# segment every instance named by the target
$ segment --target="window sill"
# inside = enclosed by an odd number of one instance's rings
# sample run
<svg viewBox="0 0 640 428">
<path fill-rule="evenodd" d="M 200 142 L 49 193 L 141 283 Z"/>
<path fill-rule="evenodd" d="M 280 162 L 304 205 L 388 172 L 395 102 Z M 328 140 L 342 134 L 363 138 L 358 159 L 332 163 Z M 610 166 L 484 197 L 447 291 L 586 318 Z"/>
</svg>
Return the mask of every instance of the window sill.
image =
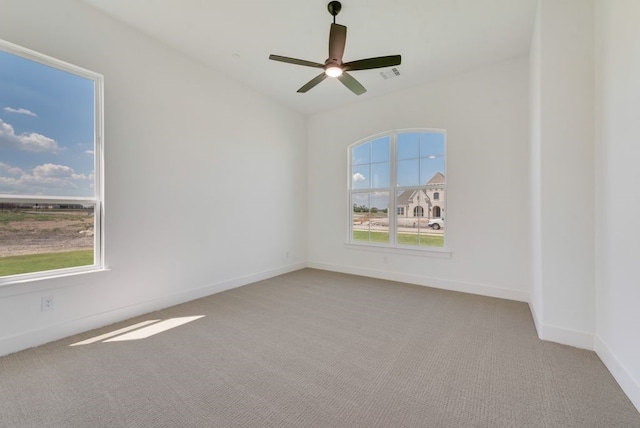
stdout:
<svg viewBox="0 0 640 428">
<path fill-rule="evenodd" d="M 108 271 L 111 269 L 104 267 L 89 266 L 85 267 L 72 268 L 26 274 L 14 275 L 0 278 L 0 289 L 4 288 L 8 288 L 13 285 L 20 285 L 45 280 L 51 280 L 66 277 L 87 274 L 91 273 Z"/>
<path fill-rule="evenodd" d="M 452 259 L 452 252 L 445 248 L 432 247 L 424 248 L 401 247 L 395 246 L 368 244 L 362 244 L 350 242 L 345 242 L 345 246 L 349 249 L 355 250 L 397 254 L 421 257 L 428 257 L 444 259 Z"/>
</svg>

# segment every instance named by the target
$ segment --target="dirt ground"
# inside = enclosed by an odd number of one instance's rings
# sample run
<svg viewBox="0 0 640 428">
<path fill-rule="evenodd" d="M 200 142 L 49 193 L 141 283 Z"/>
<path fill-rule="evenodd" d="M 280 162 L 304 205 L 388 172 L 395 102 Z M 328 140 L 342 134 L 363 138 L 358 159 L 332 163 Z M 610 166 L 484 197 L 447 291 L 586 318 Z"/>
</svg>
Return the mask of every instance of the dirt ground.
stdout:
<svg viewBox="0 0 640 428">
<path fill-rule="evenodd" d="M 0 257 L 18 255 L 60 252 L 92 249 L 94 244 L 93 229 L 94 217 L 85 211 L 68 213 L 52 212 L 29 213 L 25 218 L 18 221 L 0 221 Z"/>
</svg>

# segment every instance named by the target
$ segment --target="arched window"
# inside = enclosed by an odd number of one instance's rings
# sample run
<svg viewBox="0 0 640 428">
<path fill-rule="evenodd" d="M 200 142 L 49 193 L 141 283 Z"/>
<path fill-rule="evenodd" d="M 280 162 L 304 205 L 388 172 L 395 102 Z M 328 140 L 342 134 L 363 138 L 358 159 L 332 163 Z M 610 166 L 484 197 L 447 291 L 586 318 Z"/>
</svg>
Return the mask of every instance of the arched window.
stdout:
<svg viewBox="0 0 640 428">
<path fill-rule="evenodd" d="M 435 217 L 437 218 L 441 217 L 441 208 L 439 206 L 435 206 L 434 208 L 433 206 L 433 217 Z"/>
<path fill-rule="evenodd" d="M 444 246 L 444 234 L 433 234 L 433 229 L 429 228 L 426 219 L 417 220 L 425 216 L 425 212 L 432 212 L 431 201 L 426 196 L 436 188 L 440 190 L 434 194 L 434 200 L 440 199 L 440 194 L 446 187 L 445 155 L 446 131 L 437 128 L 388 132 L 365 139 L 351 145 L 348 150 L 349 186 L 349 233 L 351 243 L 361 244 L 403 246 L 409 245 L 420 246 Z M 423 196 L 417 199 L 412 201 L 416 194 Z"/>
</svg>

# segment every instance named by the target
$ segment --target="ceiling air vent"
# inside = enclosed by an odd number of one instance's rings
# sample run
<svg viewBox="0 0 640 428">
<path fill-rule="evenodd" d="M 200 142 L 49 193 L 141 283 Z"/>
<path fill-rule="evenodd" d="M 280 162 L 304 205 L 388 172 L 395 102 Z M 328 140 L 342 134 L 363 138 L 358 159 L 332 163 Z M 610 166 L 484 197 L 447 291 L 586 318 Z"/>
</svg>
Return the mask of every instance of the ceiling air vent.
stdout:
<svg viewBox="0 0 640 428">
<path fill-rule="evenodd" d="M 389 70 L 383 71 L 380 72 L 380 74 L 385 80 L 399 76 L 400 74 L 397 68 L 394 67 Z"/>
</svg>

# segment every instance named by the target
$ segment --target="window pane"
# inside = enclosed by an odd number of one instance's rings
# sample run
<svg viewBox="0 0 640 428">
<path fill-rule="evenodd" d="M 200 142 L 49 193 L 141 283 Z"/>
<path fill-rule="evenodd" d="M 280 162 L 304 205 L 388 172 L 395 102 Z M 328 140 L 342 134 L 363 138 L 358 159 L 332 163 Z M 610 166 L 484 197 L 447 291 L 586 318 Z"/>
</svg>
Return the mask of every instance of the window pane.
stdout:
<svg viewBox="0 0 640 428">
<path fill-rule="evenodd" d="M 405 215 L 398 215 L 396 219 L 397 237 L 396 237 L 398 244 L 407 245 L 418 245 L 418 234 L 421 226 L 420 222 L 424 220 L 424 192 L 419 189 L 410 189 L 412 190 L 396 191 L 396 203 L 397 207 L 402 209 Z"/>
<path fill-rule="evenodd" d="M 444 246 L 444 233 L 443 220 L 435 220 L 429 217 L 434 203 L 428 196 L 426 190 L 417 188 L 408 190 L 396 192 L 396 203 L 398 214 L 396 218 L 397 236 L 397 243 L 401 245 L 440 246 Z M 436 226 L 429 226 L 433 222 Z"/>
<path fill-rule="evenodd" d="M 390 139 L 388 136 L 373 141 L 371 142 L 372 148 L 372 156 L 371 161 L 372 163 L 383 162 L 390 162 Z"/>
<path fill-rule="evenodd" d="M 53 203 L 33 204 L 0 203 L 0 276 L 21 274 L 94 264 L 94 225 L 95 221 L 94 206 L 75 204 L 59 204 Z"/>
<path fill-rule="evenodd" d="M 433 155 L 441 157 L 444 157 L 445 147 L 445 134 L 438 132 L 425 132 L 420 134 L 420 156 L 423 157 Z"/>
<path fill-rule="evenodd" d="M 352 219 L 353 239 L 359 241 L 369 241 L 369 213 L 370 209 L 369 198 L 369 193 L 354 193 L 352 196 L 352 202 L 353 210 Z"/>
<path fill-rule="evenodd" d="M 388 188 L 390 184 L 390 162 L 385 162 L 387 163 L 371 164 L 372 184 L 372 188 Z"/>
<path fill-rule="evenodd" d="M 397 141 L 397 159 L 410 159 L 419 157 L 419 133 L 402 133 L 398 134 Z"/>
<path fill-rule="evenodd" d="M 429 183 L 429 182 L 433 180 L 432 184 L 436 183 L 440 183 L 444 184 L 444 157 L 428 158 L 420 158 L 420 176 L 419 185 L 425 185 Z M 436 174 L 440 173 L 440 175 Z"/>
<path fill-rule="evenodd" d="M 371 144 L 368 142 L 357 146 L 352 149 L 352 165 L 359 165 L 366 164 L 370 163 L 370 159 Z"/>
<path fill-rule="evenodd" d="M 27 195 L 92 198 L 95 194 L 94 142 L 94 120 L 95 114 L 94 81 L 80 76 L 5 52 L 0 51 L 0 100 L 3 108 L 0 115 L 0 194 L 11 195 Z"/>
<path fill-rule="evenodd" d="M 413 159 L 409 160 L 397 161 L 397 186 L 401 187 L 408 186 L 416 186 L 420 185 L 419 163 L 419 159 Z"/>
<path fill-rule="evenodd" d="M 389 243 L 389 213 L 388 209 L 389 203 L 389 192 L 372 192 L 370 193 L 360 193 L 352 194 L 353 214 L 353 221 L 352 225 L 353 235 L 353 239 L 359 241 L 365 241 L 381 243 Z"/>
<path fill-rule="evenodd" d="M 444 242 L 443 236 L 444 230 L 434 230 L 429 228 L 420 229 L 419 236 L 419 246 L 444 247 Z"/>
<path fill-rule="evenodd" d="M 368 165 L 354 166 L 352 172 L 352 189 L 365 189 L 370 187 L 370 165 L 366 164 Z"/>
<path fill-rule="evenodd" d="M 371 209 L 370 210 L 370 241 L 381 243 L 389 243 L 389 192 L 372 192 L 370 198 Z"/>
</svg>

